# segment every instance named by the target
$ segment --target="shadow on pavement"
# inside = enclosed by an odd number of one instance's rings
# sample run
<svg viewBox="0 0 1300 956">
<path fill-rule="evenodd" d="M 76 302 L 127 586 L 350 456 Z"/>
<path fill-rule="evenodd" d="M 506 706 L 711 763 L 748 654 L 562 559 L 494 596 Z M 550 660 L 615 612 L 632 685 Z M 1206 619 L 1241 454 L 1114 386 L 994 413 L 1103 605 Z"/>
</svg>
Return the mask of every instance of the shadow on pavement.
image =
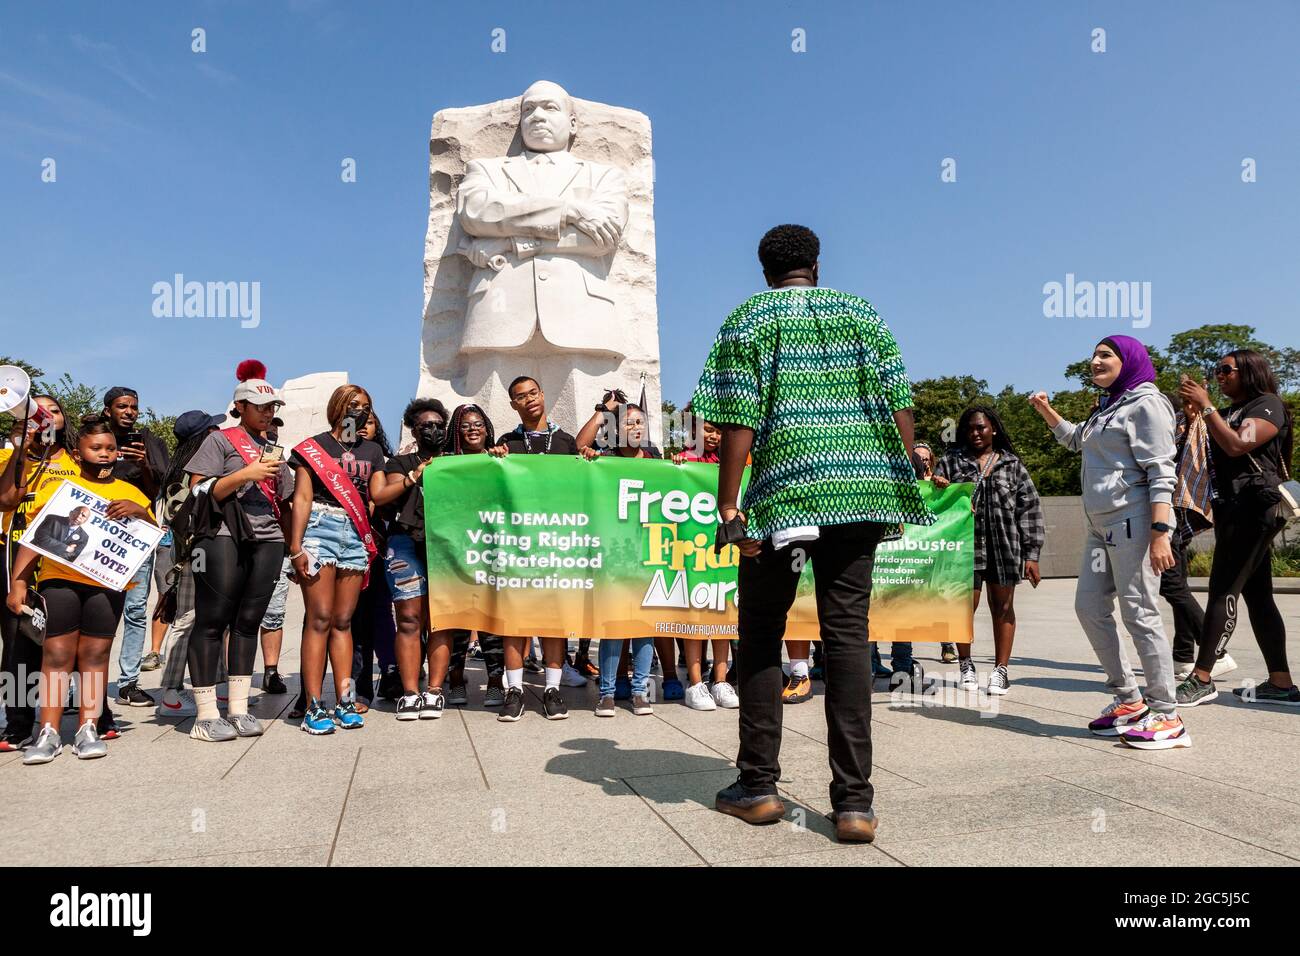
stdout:
<svg viewBox="0 0 1300 956">
<path fill-rule="evenodd" d="M 607 795 L 626 795 L 623 777 L 684 775 L 735 769 L 731 762 L 723 758 L 686 754 L 676 751 L 645 749 L 622 749 L 615 740 L 597 738 L 580 738 L 561 742 L 560 747 L 573 752 L 552 757 L 546 764 L 545 772 L 593 783 L 593 769 L 598 774 L 609 768 L 611 772 L 599 781 Z M 689 794 L 684 793 L 679 797 L 665 802 L 685 803 L 690 800 Z M 656 767 L 664 767 L 658 774 L 651 768 Z M 627 768 L 627 773 L 619 773 L 619 768 Z"/>
</svg>

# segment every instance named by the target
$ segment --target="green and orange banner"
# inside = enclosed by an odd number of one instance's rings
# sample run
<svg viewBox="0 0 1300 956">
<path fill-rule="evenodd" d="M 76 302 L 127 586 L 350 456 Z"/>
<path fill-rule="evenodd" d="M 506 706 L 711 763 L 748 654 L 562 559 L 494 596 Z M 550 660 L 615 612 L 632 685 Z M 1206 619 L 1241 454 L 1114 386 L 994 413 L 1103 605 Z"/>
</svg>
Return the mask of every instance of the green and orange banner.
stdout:
<svg viewBox="0 0 1300 956">
<path fill-rule="evenodd" d="M 425 521 L 432 628 L 465 628 L 503 635 L 609 639 L 660 635 L 698 639 L 735 637 L 738 550 L 732 545 L 715 554 L 717 466 L 609 456 L 592 461 L 569 457 L 468 455 L 435 459 L 424 471 Z M 870 615 L 872 640 L 970 642 L 972 634 L 973 526 L 969 484 L 954 484 L 940 491 L 923 481 L 920 488 L 939 520 L 931 526 L 905 526 L 902 539 L 882 543 L 877 550 Z M 787 638 L 799 640 L 819 637 L 811 568 L 806 569 L 787 622 Z"/>
</svg>

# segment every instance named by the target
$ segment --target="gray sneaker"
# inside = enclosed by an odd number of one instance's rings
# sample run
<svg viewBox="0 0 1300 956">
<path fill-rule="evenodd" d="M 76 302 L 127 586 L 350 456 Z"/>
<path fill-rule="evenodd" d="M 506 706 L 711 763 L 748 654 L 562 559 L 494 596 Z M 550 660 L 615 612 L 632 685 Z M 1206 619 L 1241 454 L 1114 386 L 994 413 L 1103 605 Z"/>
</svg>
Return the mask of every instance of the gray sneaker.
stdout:
<svg viewBox="0 0 1300 956">
<path fill-rule="evenodd" d="M 160 654 L 155 652 L 150 652 L 141 657 L 140 671 L 153 671 L 158 669 L 164 664 Z"/>
<path fill-rule="evenodd" d="M 1300 707 L 1300 689 L 1293 685 L 1288 689 L 1282 689 L 1266 680 L 1253 687 L 1248 686 L 1233 689 L 1233 694 L 1244 703 L 1253 703 L 1272 704 L 1295 707 Z"/>
<path fill-rule="evenodd" d="M 24 754 L 23 759 L 23 764 L 42 764 L 50 762 L 62 753 L 63 744 L 57 730 L 52 726 L 47 724 L 41 731 L 34 744 L 28 747 Z"/>
<path fill-rule="evenodd" d="M 78 759 L 92 759 L 106 756 L 108 752 L 107 744 L 99 738 L 94 721 L 87 721 L 77 732 L 74 738 L 73 753 Z"/>
<path fill-rule="evenodd" d="M 639 716 L 652 715 L 653 709 L 648 699 L 643 695 L 634 694 L 632 698 L 632 711 L 634 715 Z"/>
<path fill-rule="evenodd" d="M 463 684 L 451 685 L 449 690 L 446 695 L 446 704 L 449 706 L 465 706 L 468 702 L 467 685 Z"/>
<path fill-rule="evenodd" d="M 1192 673 L 1176 687 L 1176 702 L 1179 707 L 1191 707 L 1211 702 L 1217 698 L 1218 693 L 1213 681 L 1202 683 Z"/>
<path fill-rule="evenodd" d="M 239 715 L 227 715 L 226 721 L 235 731 L 239 737 L 255 737 L 264 734 L 264 728 L 256 718 L 246 713 Z"/>
<path fill-rule="evenodd" d="M 207 719 L 196 719 L 189 735 L 192 739 L 211 742 L 221 742 L 235 739 L 238 735 L 234 727 L 222 717 Z"/>
<path fill-rule="evenodd" d="M 505 696 L 503 687 L 496 685 L 489 685 L 486 689 L 484 699 L 484 707 L 503 707 L 505 700 Z"/>
</svg>

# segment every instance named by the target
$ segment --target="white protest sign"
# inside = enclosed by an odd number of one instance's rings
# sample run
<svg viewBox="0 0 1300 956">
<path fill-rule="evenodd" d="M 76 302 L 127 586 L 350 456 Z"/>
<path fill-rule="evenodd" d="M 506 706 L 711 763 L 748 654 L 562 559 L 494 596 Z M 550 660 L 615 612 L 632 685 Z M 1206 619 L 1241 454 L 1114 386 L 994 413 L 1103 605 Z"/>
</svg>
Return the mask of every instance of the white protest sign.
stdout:
<svg viewBox="0 0 1300 956">
<path fill-rule="evenodd" d="M 141 519 L 112 520 L 105 516 L 109 501 L 70 481 L 65 481 L 31 522 L 19 542 L 49 559 L 56 561 L 113 590 L 124 591 L 137 570 L 157 546 L 163 535 L 161 528 Z"/>
</svg>

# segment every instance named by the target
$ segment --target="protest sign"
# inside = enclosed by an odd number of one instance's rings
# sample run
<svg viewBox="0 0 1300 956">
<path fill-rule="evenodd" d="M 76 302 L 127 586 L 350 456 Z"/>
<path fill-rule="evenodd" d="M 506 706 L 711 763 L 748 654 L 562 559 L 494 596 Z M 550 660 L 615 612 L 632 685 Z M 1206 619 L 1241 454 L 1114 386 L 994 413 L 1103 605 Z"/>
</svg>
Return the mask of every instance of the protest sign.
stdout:
<svg viewBox="0 0 1300 956">
<path fill-rule="evenodd" d="M 736 580 L 739 551 L 732 545 L 715 554 L 717 466 L 705 464 L 672 465 L 666 461 L 608 457 L 589 462 L 569 457 L 468 455 L 436 459 L 423 471 L 431 627 L 473 629 L 500 635 L 607 638 L 665 635 L 687 638 L 730 638 L 736 635 Z M 933 526 L 907 526 L 903 539 L 882 544 L 877 552 L 870 617 L 871 639 L 970 642 L 973 526 L 969 484 L 954 484 L 941 491 L 924 481 L 920 487 L 939 519 Z M 811 570 L 805 570 L 786 630 L 789 639 L 817 639 L 818 631 Z"/>
<path fill-rule="evenodd" d="M 118 591 L 125 590 L 137 570 L 157 546 L 164 532 L 156 526 L 142 519 L 111 520 L 105 514 L 109 501 L 70 481 L 65 481 L 36 516 L 19 542 L 44 556 L 67 566 L 106 587 Z"/>
</svg>

